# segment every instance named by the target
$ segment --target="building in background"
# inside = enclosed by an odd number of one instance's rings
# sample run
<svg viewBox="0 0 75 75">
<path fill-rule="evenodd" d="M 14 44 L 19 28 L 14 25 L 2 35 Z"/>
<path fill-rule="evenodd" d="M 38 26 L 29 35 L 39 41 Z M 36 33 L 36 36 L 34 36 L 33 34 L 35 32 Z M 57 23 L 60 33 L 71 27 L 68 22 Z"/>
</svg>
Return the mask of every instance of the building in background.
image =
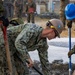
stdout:
<svg viewBox="0 0 75 75">
<path fill-rule="evenodd" d="M 36 10 L 37 14 L 40 14 L 44 12 L 52 12 L 59 13 L 60 9 L 59 10 L 60 4 L 60 0 L 33 0 L 36 4 Z M 70 0 L 71 3 L 74 3 L 75 1 L 75 0 Z M 26 2 L 28 0 L 23 0 Z"/>
<path fill-rule="evenodd" d="M 59 10 L 60 4 L 60 0 L 35 0 L 36 2 L 39 6 L 38 6 L 40 10 L 39 12 L 41 13 L 44 12 L 52 12 L 59 13 L 60 9 Z M 70 0 L 71 3 L 74 3 L 75 1 L 75 0 Z M 37 9 L 37 11 L 38 11 L 38 10 Z"/>
</svg>

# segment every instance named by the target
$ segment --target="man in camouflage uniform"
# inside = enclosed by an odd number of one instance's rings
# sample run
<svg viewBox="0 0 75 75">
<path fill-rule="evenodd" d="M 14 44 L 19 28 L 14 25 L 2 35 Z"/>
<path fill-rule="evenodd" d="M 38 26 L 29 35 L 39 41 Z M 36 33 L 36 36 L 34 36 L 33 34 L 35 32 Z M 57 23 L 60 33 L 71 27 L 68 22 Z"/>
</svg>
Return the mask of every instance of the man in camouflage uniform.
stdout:
<svg viewBox="0 0 75 75">
<path fill-rule="evenodd" d="M 33 24 L 35 22 L 34 15 L 35 17 L 36 7 L 35 1 L 34 3 L 33 0 L 28 0 L 27 4 L 26 2 L 26 6 L 25 10 L 26 8 L 27 18 L 27 22 L 30 23 L 30 18 Z"/>
<path fill-rule="evenodd" d="M 13 72 L 15 73 L 16 69 L 18 74 L 19 75 L 29 75 L 29 71 L 27 66 L 26 64 L 26 60 L 28 60 L 30 64 L 29 63 L 29 67 L 33 66 L 33 63 L 28 53 L 28 51 L 33 51 L 37 49 L 40 59 L 41 64 L 42 66 L 42 70 L 44 75 L 50 75 L 49 71 L 50 72 L 48 57 L 48 53 L 47 50 L 48 48 L 47 41 L 46 37 L 47 38 L 50 40 L 58 36 L 60 36 L 58 35 L 62 32 L 63 26 L 62 22 L 58 19 L 53 19 L 47 22 L 47 26 L 44 30 L 43 28 L 39 26 L 34 24 L 29 24 L 31 23 L 23 25 L 22 25 L 11 27 L 8 28 L 7 31 L 9 43 L 9 47 L 11 52 L 11 57 L 15 59 L 13 61 L 12 59 L 13 69 L 14 71 Z M 23 63 L 16 57 L 18 56 L 23 62 Z M 3 40 L 1 44 L 0 46 L 4 45 L 3 44 Z M 1 35 L 0 40 L 2 37 Z M 15 74 L 13 74 L 13 75 L 17 75 Z"/>
<path fill-rule="evenodd" d="M 33 61 L 32 61 L 28 52 L 31 51 L 33 51 L 37 49 L 40 60 L 42 67 L 43 75 L 50 75 L 50 70 L 48 58 L 48 54 L 47 50 L 48 48 L 47 41 L 46 37 L 47 38 L 50 40 L 58 36 L 59 36 L 59 35 L 62 31 L 63 27 L 63 23 L 59 20 L 57 19 L 53 19 L 47 22 L 47 26 L 44 30 L 43 28 L 39 26 L 34 24 L 30 24 L 30 23 L 23 26 L 22 25 L 23 29 L 22 30 L 16 39 L 15 44 L 15 48 L 16 46 L 18 53 L 19 51 L 19 55 L 18 56 L 20 57 L 24 64 L 26 64 L 26 60 L 29 61 L 29 67 L 32 67 L 33 65 Z M 28 72 L 27 66 L 26 68 L 26 65 L 25 68 L 27 71 L 25 72 Z M 19 25 L 17 29 L 20 30 Z M 26 73 L 26 75 L 29 75 L 29 73 Z"/>
<path fill-rule="evenodd" d="M 14 43 L 16 38 L 21 31 L 19 31 L 24 28 L 20 26 L 18 31 L 18 28 L 17 30 L 13 30 L 16 28 L 14 27 L 8 28 L 7 31 L 8 39 L 10 52 L 11 54 L 12 66 L 13 70 L 13 74 L 11 75 L 24 75 L 24 67 L 22 63 L 21 65 L 21 63 L 15 55 L 17 54 L 16 49 Z M 1 49 L 0 54 L 0 59 L 1 57 L 0 62 L 1 62 L 0 67 L 0 75 L 5 75 L 3 74 L 7 75 L 8 73 L 8 66 L 6 60 L 6 56 L 4 43 L 3 34 L 4 33 L 0 32 L 0 40 L 1 38 L 0 43 L 0 51 Z M 20 29 L 20 28 L 21 28 L 22 29 Z"/>
</svg>

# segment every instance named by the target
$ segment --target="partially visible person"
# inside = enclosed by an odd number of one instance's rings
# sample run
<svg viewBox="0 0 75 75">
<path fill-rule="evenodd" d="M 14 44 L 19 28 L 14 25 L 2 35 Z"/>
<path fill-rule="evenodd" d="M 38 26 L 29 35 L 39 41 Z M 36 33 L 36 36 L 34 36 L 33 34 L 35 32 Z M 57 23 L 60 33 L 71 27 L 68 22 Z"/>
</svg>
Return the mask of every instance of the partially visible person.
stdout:
<svg viewBox="0 0 75 75">
<path fill-rule="evenodd" d="M 14 7 L 13 3 L 14 5 L 14 0 L 3 0 L 3 4 L 5 9 L 6 9 L 7 13 L 6 17 L 11 19 L 12 17 L 13 19 L 14 11 Z"/>
<path fill-rule="evenodd" d="M 50 75 L 50 68 L 48 58 L 48 53 L 47 48 L 48 50 L 47 38 L 50 40 L 56 38 L 56 37 L 60 37 L 60 35 L 62 31 L 64 26 L 62 22 L 60 21 L 62 20 L 56 19 L 52 19 L 50 20 L 46 23 L 46 27 L 44 29 L 40 26 L 35 24 L 29 23 L 22 25 L 21 25 L 10 27 L 7 29 L 8 38 L 9 42 L 9 46 L 11 53 L 11 57 L 13 57 L 14 55 L 15 59 L 13 65 L 13 67 L 17 67 L 16 68 L 18 75 L 29 75 L 29 71 L 27 66 L 26 64 L 26 60 L 28 60 L 30 64 L 29 63 L 29 67 L 32 67 L 33 66 L 33 62 L 31 58 L 30 57 L 28 52 L 31 51 L 33 51 L 37 49 L 40 60 L 42 67 L 42 71 L 44 75 Z M 18 55 L 24 63 L 24 65 L 17 59 L 16 55 Z M 0 47 L 1 49 L 3 45 L 4 47 L 3 42 L 4 41 L 1 41 L 0 43 Z M 2 37 L 1 35 L 0 40 Z"/>
<path fill-rule="evenodd" d="M 13 24 L 14 25 L 24 24 L 24 21 L 22 17 L 23 17 L 23 12 L 24 0 L 15 0 L 14 4 L 15 8 L 15 19 L 14 17 L 11 21 Z"/>
<path fill-rule="evenodd" d="M 16 8 L 15 13 L 17 18 L 22 18 L 23 6 L 23 2 L 25 1 L 21 0 L 15 0 L 15 8 L 16 6 L 15 10 Z"/>
<path fill-rule="evenodd" d="M 47 39 L 51 40 L 52 39 L 57 38 L 55 37 L 60 37 L 60 35 L 63 29 L 63 22 L 62 24 L 61 20 L 57 19 L 51 19 L 51 20 L 47 22 L 46 27 L 45 29 L 44 29 L 38 25 L 32 23 L 30 24 L 31 23 L 26 24 L 18 35 L 15 41 L 15 46 L 17 50 L 19 53 L 18 57 L 19 56 L 20 57 L 24 64 L 26 64 L 26 60 L 29 61 L 30 65 L 29 63 L 29 67 L 32 67 L 33 66 L 33 62 L 28 52 L 31 51 L 37 50 L 38 52 L 39 58 L 41 63 L 43 75 L 50 75 L 50 68 L 48 58 L 48 53 L 47 49 L 48 49 Z M 25 75 L 29 75 L 28 69 L 26 65 L 25 68 L 27 71 L 26 70 L 27 74 L 26 72 Z"/>
<path fill-rule="evenodd" d="M 7 12 L 5 6 L 3 5 L 4 1 L 2 0 L 0 0 L 0 75 L 7 75 L 8 68 L 6 55 L 5 46 L 4 39 L 4 35 L 2 30 L 1 27 L 3 27 L 3 29 L 6 29 L 9 24 L 9 21 L 7 17 Z M 14 75 L 17 75 L 15 74 L 14 73 L 13 71 L 13 74 Z M 13 70 L 15 69 L 14 67 Z M 7 65 L 7 69 L 6 67 Z"/>
<path fill-rule="evenodd" d="M 74 46 L 71 50 L 71 51 L 68 52 L 68 57 L 69 57 L 74 54 L 75 54 L 75 44 Z"/>
<path fill-rule="evenodd" d="M 72 23 L 75 22 L 75 11 L 74 7 L 75 9 L 75 4 L 73 3 L 69 3 L 65 8 L 65 14 L 67 21 L 68 19 L 68 25 L 67 23 L 68 27 L 72 28 L 70 27 L 72 27 Z M 75 44 L 74 46 L 68 53 L 68 57 L 69 57 L 73 54 L 75 54 Z"/>
<path fill-rule="evenodd" d="M 28 0 L 28 2 L 26 4 L 26 11 L 27 17 L 27 21 L 29 24 L 31 20 L 32 23 L 35 23 L 35 18 L 36 6 L 35 2 L 32 1 L 34 0 Z"/>
<path fill-rule="evenodd" d="M 3 0 L 0 0 L 0 32 L 1 34 L 2 32 L 1 26 L 2 27 L 1 25 L 4 24 L 6 28 L 9 24 L 9 22 L 7 17 L 6 16 L 7 13 L 6 10 L 3 5 Z M 0 75 L 4 75 L 5 74 L 4 69 L 5 71 L 4 64 L 4 51 L 2 49 L 2 45 L 0 48 Z M 2 37 L 2 39 L 0 39 L 0 46 L 3 39 L 4 40 L 3 36 L 0 34 L 0 37 Z M 5 47 L 4 48 L 5 50 Z M 6 57 L 5 56 L 5 58 L 6 58 Z"/>
</svg>

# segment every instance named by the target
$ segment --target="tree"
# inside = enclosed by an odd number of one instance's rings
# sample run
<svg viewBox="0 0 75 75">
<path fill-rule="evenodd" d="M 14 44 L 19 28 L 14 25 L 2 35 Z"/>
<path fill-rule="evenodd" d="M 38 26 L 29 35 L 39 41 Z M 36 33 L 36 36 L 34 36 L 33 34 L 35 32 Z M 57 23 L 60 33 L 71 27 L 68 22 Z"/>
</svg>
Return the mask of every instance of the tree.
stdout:
<svg viewBox="0 0 75 75">
<path fill-rule="evenodd" d="M 64 12 L 65 6 L 71 1 L 67 0 L 60 0 L 60 10 L 59 15 L 60 13 L 60 19 L 63 23 L 64 25 L 64 29 L 65 27 L 66 21 L 65 14 L 65 10 Z"/>
</svg>

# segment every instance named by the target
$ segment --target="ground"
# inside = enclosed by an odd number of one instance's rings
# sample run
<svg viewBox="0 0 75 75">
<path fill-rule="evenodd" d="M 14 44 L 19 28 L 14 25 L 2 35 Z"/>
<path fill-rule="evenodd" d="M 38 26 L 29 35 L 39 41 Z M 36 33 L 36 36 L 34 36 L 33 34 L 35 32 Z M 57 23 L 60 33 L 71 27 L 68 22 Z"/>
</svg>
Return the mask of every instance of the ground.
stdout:
<svg viewBox="0 0 75 75">
<path fill-rule="evenodd" d="M 44 28 L 47 21 L 51 19 L 45 19 L 36 17 L 35 19 L 35 23 L 43 27 Z M 61 34 L 61 37 L 68 37 L 68 28 L 66 24 L 65 27 L 65 28 Z M 74 39 L 75 37 L 75 24 L 73 24 L 71 30 L 71 35 Z M 27 22 L 26 19 L 27 18 L 24 18 L 25 24 Z"/>
</svg>

